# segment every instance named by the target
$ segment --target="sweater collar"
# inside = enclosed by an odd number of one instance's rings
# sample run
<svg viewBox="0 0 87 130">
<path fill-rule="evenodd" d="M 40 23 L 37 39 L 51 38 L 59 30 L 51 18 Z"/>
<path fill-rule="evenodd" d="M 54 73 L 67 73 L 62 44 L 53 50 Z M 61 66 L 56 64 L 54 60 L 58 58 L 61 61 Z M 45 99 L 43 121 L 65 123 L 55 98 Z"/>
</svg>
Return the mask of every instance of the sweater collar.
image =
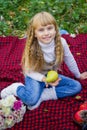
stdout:
<svg viewBox="0 0 87 130">
<path fill-rule="evenodd" d="M 43 43 L 39 41 L 38 40 L 38 44 L 42 47 L 41 48 L 45 49 L 46 48 L 50 48 L 55 46 L 54 38 L 50 43 L 46 44 Z"/>
</svg>

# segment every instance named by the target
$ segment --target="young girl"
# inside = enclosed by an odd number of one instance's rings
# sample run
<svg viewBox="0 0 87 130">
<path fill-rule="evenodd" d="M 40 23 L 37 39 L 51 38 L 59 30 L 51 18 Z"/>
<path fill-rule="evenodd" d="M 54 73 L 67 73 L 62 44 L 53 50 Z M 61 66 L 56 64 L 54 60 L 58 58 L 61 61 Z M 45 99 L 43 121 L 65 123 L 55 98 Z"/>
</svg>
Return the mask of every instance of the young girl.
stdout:
<svg viewBox="0 0 87 130">
<path fill-rule="evenodd" d="M 56 21 L 55 20 L 53 16 L 47 12 L 39 12 L 41 13 L 37 13 L 31 20 L 28 29 L 27 34 L 27 38 L 25 47 L 22 59 L 22 66 L 25 77 L 25 85 L 24 85 L 21 83 L 14 83 L 1 91 L 1 97 L 4 98 L 9 95 L 12 94 L 19 97 L 28 107 L 30 110 L 34 109 L 38 107 L 42 101 L 51 100 L 56 100 L 54 99 L 62 98 L 75 95 L 81 91 L 81 84 L 77 81 L 68 77 L 59 74 L 59 77 L 57 81 L 53 83 L 46 83 L 46 75 L 49 70 L 53 70 L 57 71 L 59 69 L 62 62 L 64 60 L 70 71 L 74 74 L 76 78 L 85 79 L 87 78 L 87 72 L 81 73 L 80 73 L 75 60 L 69 49 L 69 48 L 65 40 L 66 39 L 61 38 L 59 32 Z"/>
</svg>

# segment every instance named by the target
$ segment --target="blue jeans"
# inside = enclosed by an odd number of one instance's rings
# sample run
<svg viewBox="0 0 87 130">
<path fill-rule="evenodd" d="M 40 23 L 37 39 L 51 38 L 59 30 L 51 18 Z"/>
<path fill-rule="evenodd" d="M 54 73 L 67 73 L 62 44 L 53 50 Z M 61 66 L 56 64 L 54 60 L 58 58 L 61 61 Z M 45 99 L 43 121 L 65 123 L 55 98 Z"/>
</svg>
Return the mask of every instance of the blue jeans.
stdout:
<svg viewBox="0 0 87 130">
<path fill-rule="evenodd" d="M 65 98 L 63 97 L 73 96 L 77 94 L 81 91 L 82 88 L 80 83 L 77 81 L 68 77 L 61 75 L 58 76 L 61 78 L 61 79 L 59 83 L 55 88 L 56 93 L 58 98 Z"/>
<path fill-rule="evenodd" d="M 17 89 L 17 94 L 20 99 L 27 105 L 30 106 L 35 105 L 38 101 L 44 88 L 45 88 L 45 83 L 44 82 L 40 82 L 33 79 L 27 76 L 26 78 L 25 76 L 25 87 L 23 86 L 19 86 Z"/>
<path fill-rule="evenodd" d="M 19 86 L 17 89 L 17 94 L 20 99 L 27 105 L 31 106 L 35 105 L 38 101 L 44 88 L 45 88 L 45 84 L 44 82 L 40 82 L 33 79 L 29 77 L 25 77 L 25 87 L 23 86 Z M 80 92 L 81 90 L 81 84 L 77 81 L 67 77 L 59 74 L 59 76 L 61 79 L 61 80 L 57 86 L 55 88 L 56 94 L 58 98 L 63 98 L 68 96 L 72 96 Z"/>
</svg>

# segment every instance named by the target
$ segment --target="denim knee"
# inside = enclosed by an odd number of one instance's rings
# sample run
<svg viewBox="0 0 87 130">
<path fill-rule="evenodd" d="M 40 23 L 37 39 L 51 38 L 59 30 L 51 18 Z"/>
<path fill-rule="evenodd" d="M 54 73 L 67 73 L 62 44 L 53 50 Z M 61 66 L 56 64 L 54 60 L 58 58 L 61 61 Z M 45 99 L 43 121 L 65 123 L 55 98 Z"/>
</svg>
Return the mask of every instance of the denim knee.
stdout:
<svg viewBox="0 0 87 130">
<path fill-rule="evenodd" d="M 31 106 L 36 104 L 38 101 L 44 88 L 45 84 L 43 82 L 39 82 L 27 77 L 26 80 L 25 86 L 19 86 L 17 90 L 17 94 L 20 99 L 27 105 Z"/>
<path fill-rule="evenodd" d="M 78 93 L 82 90 L 82 86 L 81 86 L 80 82 L 76 81 L 75 88 L 76 93 Z"/>
<path fill-rule="evenodd" d="M 58 86 L 55 87 L 55 90 L 58 98 L 62 98 L 70 96 L 73 96 L 77 94 L 81 91 L 82 88 L 80 83 L 78 81 L 68 78 L 70 79 L 66 78 L 68 79 L 66 83 L 64 80 L 64 85 L 62 81 L 61 82 Z"/>
</svg>

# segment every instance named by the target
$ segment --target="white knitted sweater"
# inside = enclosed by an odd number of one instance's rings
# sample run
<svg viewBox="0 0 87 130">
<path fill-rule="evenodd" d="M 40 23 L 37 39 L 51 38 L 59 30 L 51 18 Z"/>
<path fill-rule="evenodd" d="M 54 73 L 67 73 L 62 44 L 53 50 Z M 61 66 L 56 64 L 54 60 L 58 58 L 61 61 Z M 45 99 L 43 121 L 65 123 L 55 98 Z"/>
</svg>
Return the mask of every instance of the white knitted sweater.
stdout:
<svg viewBox="0 0 87 130">
<path fill-rule="evenodd" d="M 79 78 L 80 77 L 80 73 L 76 62 L 69 48 L 65 39 L 63 38 L 61 38 L 61 40 L 64 50 L 64 61 L 65 63 L 68 67 L 70 71 L 74 74 L 76 78 Z M 41 47 L 41 49 L 43 53 L 44 59 L 46 62 L 46 64 L 48 64 L 53 63 L 51 62 L 55 61 L 55 56 L 54 49 L 55 51 L 55 46 L 54 39 L 52 42 L 48 44 L 44 44 L 40 42 L 38 42 Z M 43 71 L 40 73 L 32 71 L 27 73 L 26 74 L 26 75 L 38 81 L 42 81 L 42 79 L 46 73 L 44 71 Z M 57 70 L 57 66 L 53 68 L 52 68 L 52 64 L 50 69 L 50 66 L 49 69 L 47 68 L 46 72 L 47 72 L 47 70 L 51 69 Z M 45 64 L 45 69 L 46 67 L 46 66 Z"/>
</svg>

